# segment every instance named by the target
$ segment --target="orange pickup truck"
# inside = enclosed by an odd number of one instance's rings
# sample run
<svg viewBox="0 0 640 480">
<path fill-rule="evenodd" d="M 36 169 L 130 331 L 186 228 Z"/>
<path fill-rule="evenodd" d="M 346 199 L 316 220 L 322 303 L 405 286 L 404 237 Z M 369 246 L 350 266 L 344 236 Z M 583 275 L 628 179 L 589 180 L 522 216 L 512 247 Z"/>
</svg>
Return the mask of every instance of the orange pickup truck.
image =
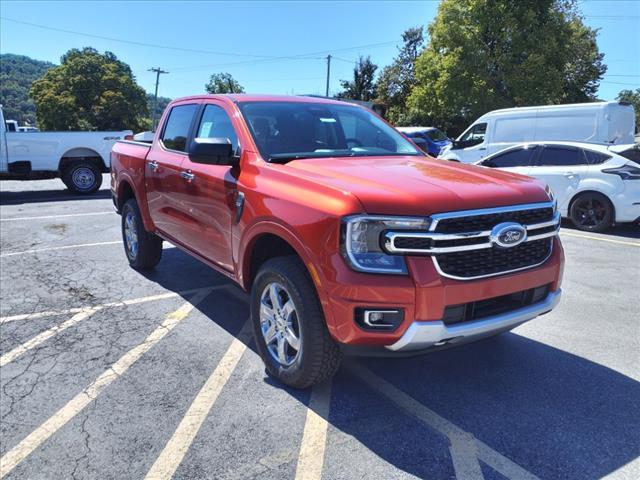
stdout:
<svg viewBox="0 0 640 480">
<path fill-rule="evenodd" d="M 251 314 L 256 346 L 269 372 L 288 385 L 304 388 L 331 376 L 337 368 L 342 354 L 408 355 L 450 347 L 506 331 L 553 309 L 560 299 L 564 257 L 558 233 L 560 220 L 551 191 L 532 178 L 431 158 L 374 113 L 361 106 L 319 98 L 240 95 L 202 95 L 175 100 L 167 107 L 152 144 L 118 141 L 112 152 L 112 192 L 116 209 L 121 215 L 125 252 L 132 268 L 151 269 L 161 260 L 163 239 L 226 275 L 251 294 Z"/>
</svg>

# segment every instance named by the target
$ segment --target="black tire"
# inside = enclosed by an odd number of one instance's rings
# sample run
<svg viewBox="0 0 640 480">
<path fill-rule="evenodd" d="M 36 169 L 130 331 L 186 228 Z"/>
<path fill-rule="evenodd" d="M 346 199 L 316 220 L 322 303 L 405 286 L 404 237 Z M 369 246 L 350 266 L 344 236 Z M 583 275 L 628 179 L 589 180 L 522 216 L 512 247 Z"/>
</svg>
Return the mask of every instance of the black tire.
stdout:
<svg viewBox="0 0 640 480">
<path fill-rule="evenodd" d="M 78 160 L 70 163 L 65 166 L 62 172 L 62 180 L 69 190 L 77 194 L 91 194 L 96 192 L 100 187 L 102 183 L 102 172 L 98 165 L 94 162 L 86 160 Z"/>
<path fill-rule="evenodd" d="M 569 213 L 571 220 L 576 228 L 583 231 L 596 232 L 602 232 L 608 229 L 612 226 L 614 219 L 614 210 L 612 205 L 608 198 L 604 195 L 596 192 L 586 192 L 578 195 L 572 202 Z"/>
<path fill-rule="evenodd" d="M 162 239 L 154 234 L 145 230 L 139 208 L 135 199 L 129 199 L 122 208 L 121 219 L 122 236 L 126 256 L 131 267 L 137 270 L 148 270 L 154 268 L 159 262 L 162 256 Z M 128 225 L 130 231 L 135 232 L 135 238 L 137 247 L 134 248 L 133 239 L 127 237 L 127 221 L 133 223 Z"/>
<path fill-rule="evenodd" d="M 296 256 L 271 258 L 261 266 L 251 289 L 251 314 L 254 336 L 258 352 L 265 364 L 267 372 L 285 384 L 295 388 L 306 388 L 333 376 L 340 364 L 341 354 L 340 350 L 329 334 L 314 285 L 304 266 Z M 268 348 L 262 329 L 260 314 L 261 298 L 264 291 L 274 282 L 284 287 L 295 307 L 295 318 L 299 331 L 300 349 L 291 365 L 285 366 L 272 356 Z"/>
</svg>

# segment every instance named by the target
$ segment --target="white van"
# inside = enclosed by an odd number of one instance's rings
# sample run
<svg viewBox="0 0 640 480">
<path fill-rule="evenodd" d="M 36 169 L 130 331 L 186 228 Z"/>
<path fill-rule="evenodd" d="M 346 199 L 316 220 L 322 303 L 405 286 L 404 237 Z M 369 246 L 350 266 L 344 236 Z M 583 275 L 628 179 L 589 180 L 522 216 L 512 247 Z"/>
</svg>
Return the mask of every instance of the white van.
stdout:
<svg viewBox="0 0 640 480">
<path fill-rule="evenodd" d="M 483 115 L 477 120 L 450 145 L 442 150 L 438 158 L 469 163 L 474 163 L 491 154 L 519 143 L 538 141 L 574 141 L 604 144 L 634 144 L 635 114 L 633 106 L 624 102 L 596 102 L 589 103 L 515 108 L 496 110 Z"/>
</svg>

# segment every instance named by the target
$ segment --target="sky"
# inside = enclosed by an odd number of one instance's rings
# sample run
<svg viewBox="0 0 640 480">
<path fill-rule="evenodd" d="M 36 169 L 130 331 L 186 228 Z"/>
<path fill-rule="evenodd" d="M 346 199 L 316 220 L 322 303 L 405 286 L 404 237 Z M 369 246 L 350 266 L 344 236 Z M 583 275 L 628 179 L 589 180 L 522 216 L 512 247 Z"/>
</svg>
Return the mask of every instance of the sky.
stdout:
<svg viewBox="0 0 640 480">
<path fill-rule="evenodd" d="M 229 72 L 251 93 L 298 94 L 325 94 L 327 55 L 331 53 L 330 95 L 339 92 L 341 79 L 351 79 L 354 63 L 359 55 L 369 55 L 380 68 L 390 63 L 397 52 L 403 31 L 410 27 L 431 23 L 437 11 L 438 1 L 346 1 L 222 2 L 200 1 L 0 1 L 0 52 L 19 54 L 56 63 L 68 49 L 90 46 L 102 51 L 109 50 L 131 66 L 139 84 L 149 92 L 154 90 L 156 74 L 147 70 L 154 66 L 170 72 L 160 76 L 159 95 L 174 98 L 203 92 L 211 73 Z M 640 0 L 587 0 L 579 3 L 587 24 L 599 29 L 598 44 L 609 68 L 597 94 L 604 100 L 613 100 L 620 90 L 640 88 Z"/>
</svg>

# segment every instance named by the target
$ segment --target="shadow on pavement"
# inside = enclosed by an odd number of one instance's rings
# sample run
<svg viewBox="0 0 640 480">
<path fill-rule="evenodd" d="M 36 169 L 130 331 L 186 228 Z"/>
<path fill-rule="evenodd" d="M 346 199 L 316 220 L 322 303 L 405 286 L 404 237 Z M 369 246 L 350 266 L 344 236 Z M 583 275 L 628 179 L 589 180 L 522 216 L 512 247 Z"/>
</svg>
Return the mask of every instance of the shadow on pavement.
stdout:
<svg viewBox="0 0 640 480">
<path fill-rule="evenodd" d="M 81 195 L 72 193 L 62 188 L 54 190 L 13 191 L 0 191 L 0 204 L 5 205 L 13 205 L 37 203 L 87 200 L 106 199 L 111 199 L 110 189 L 104 189 L 89 195 Z"/>
<path fill-rule="evenodd" d="M 640 451 L 640 383 L 613 370 L 580 357 L 512 333 L 508 333 L 488 340 L 452 349 L 405 359 L 344 358 L 343 366 L 334 379 L 329 424 L 358 442 L 349 444 L 353 451 L 327 443 L 327 455 L 344 455 L 346 465 L 362 446 L 396 468 L 421 478 L 443 478 L 453 475 L 448 439 L 398 406 L 374 384 L 363 382 L 356 372 L 364 367 L 386 382 L 472 435 L 499 453 L 540 478 L 597 479 L 613 472 L 635 459 Z M 225 285 L 237 289 L 228 279 L 176 249 L 168 249 L 157 270 L 146 276 L 169 290 L 180 291 L 212 285 Z M 214 292 L 196 308 L 236 337 L 249 314 L 246 295 L 238 287 L 239 299 L 226 288 Z M 308 393 L 289 389 L 269 378 L 268 384 L 285 389 L 301 403 L 308 403 Z M 325 464 L 325 473 L 330 479 L 332 468 L 344 468 L 345 463 L 328 460 Z M 488 478 L 504 478 L 483 463 L 482 470 Z"/>
</svg>

